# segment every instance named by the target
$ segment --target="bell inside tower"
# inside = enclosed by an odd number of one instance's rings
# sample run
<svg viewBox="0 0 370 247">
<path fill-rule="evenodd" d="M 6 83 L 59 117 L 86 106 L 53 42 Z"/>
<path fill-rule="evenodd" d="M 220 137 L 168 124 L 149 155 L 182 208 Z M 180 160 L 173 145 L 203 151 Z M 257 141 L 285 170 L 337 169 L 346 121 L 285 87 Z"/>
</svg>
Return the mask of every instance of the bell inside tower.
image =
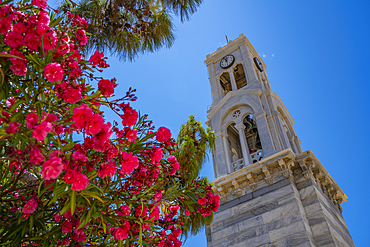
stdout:
<svg viewBox="0 0 370 247">
<path fill-rule="evenodd" d="M 230 77 L 229 73 L 225 72 L 222 75 L 221 73 L 220 80 L 220 84 L 222 88 L 224 96 L 230 91 L 232 91 L 232 89 Z"/>
<path fill-rule="evenodd" d="M 245 74 L 244 69 L 242 64 L 238 64 L 234 69 L 234 76 L 236 84 L 238 90 L 242 88 L 247 85 L 246 75 Z"/>
<path fill-rule="evenodd" d="M 245 125 L 245 129 L 244 129 L 248 147 L 250 155 L 251 155 L 252 162 L 255 163 L 262 159 L 262 146 L 259 135 L 256 122 L 252 115 L 247 115 L 243 120 L 243 124 Z"/>
</svg>

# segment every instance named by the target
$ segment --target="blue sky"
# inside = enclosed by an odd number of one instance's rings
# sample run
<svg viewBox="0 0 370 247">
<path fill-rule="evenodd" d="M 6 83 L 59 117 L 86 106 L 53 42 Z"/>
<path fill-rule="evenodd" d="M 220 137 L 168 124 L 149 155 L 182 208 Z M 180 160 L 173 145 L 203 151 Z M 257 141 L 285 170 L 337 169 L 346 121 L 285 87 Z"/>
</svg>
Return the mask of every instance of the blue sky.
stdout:
<svg viewBox="0 0 370 247">
<path fill-rule="evenodd" d="M 189 115 L 194 115 L 203 123 L 207 122 L 206 113 L 207 107 L 212 103 L 210 85 L 204 61 L 207 55 L 226 43 L 225 34 L 231 40 L 244 33 L 262 57 L 267 66 L 267 70 L 273 91 L 279 94 L 296 123 L 295 128 L 304 150 L 311 149 L 349 198 L 347 202 L 342 204 L 344 216 L 355 244 L 359 246 L 367 246 L 370 219 L 368 209 L 370 203 L 369 196 L 369 159 L 369 129 L 370 123 L 369 112 L 369 78 L 370 38 L 369 1 L 336 1 L 332 0 L 320 1 L 264 0 L 260 1 L 238 0 L 205 0 L 205 2 L 193 16 L 191 21 L 182 24 L 175 18 L 177 40 L 173 47 L 155 53 L 142 56 L 132 63 L 122 63 L 113 58 L 109 59 L 111 66 L 103 75 L 108 78 L 116 77 L 118 81 L 117 95 L 124 94 L 129 87 L 137 88 L 138 101 L 133 104 L 136 109 L 148 114 L 157 127 L 165 126 L 171 129 L 173 134 L 177 135 L 180 125 L 186 121 Z M 201 233 L 188 239 L 185 246 L 206 246 L 205 234 Z M 210 161 L 202 171 L 202 175 L 214 178 L 212 165 Z"/>
</svg>

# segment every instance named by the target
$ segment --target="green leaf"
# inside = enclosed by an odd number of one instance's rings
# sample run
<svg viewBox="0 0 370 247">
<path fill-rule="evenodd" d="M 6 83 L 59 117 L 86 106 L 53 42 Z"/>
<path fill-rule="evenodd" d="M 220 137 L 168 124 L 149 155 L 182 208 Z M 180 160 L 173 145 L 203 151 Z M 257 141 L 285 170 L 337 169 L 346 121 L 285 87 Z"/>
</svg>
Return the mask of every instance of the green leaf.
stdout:
<svg viewBox="0 0 370 247">
<path fill-rule="evenodd" d="M 101 223 L 103 224 L 103 228 L 105 235 L 107 232 L 106 225 L 104 221 L 104 219 L 102 215 L 100 215 Z"/>
<path fill-rule="evenodd" d="M 66 212 L 67 212 L 70 207 L 71 203 L 70 199 L 68 199 L 66 203 L 62 209 L 60 213 L 62 215 Z"/>
<path fill-rule="evenodd" d="M 13 116 L 10 117 L 10 121 L 12 122 L 16 122 L 21 115 L 24 114 L 22 112 L 18 112 L 11 115 Z"/>
<path fill-rule="evenodd" d="M 71 214 L 73 215 L 75 210 L 76 204 L 76 191 L 72 190 L 71 197 L 70 196 L 71 200 Z"/>
<path fill-rule="evenodd" d="M 43 69 L 43 67 L 40 60 L 39 59 L 34 57 L 30 54 L 26 56 L 27 59 L 33 62 L 38 66 Z"/>
<path fill-rule="evenodd" d="M 29 222 L 30 228 L 29 226 L 29 231 L 32 231 L 34 223 L 34 219 L 33 215 L 30 215 Z"/>
<path fill-rule="evenodd" d="M 56 25 L 62 20 L 63 20 L 63 19 L 62 15 L 61 17 L 59 17 L 55 19 L 51 20 L 49 25 L 50 27 L 54 27 Z"/>
<path fill-rule="evenodd" d="M 27 103 L 26 102 L 25 100 L 19 100 L 15 102 L 10 109 L 10 112 L 12 112 L 16 109 L 17 109 L 18 106 L 23 103 Z"/>
<path fill-rule="evenodd" d="M 53 51 L 54 50 L 50 49 L 47 54 L 46 56 L 45 63 L 46 64 L 48 64 L 52 62 L 52 60 L 54 53 L 53 55 Z"/>
</svg>

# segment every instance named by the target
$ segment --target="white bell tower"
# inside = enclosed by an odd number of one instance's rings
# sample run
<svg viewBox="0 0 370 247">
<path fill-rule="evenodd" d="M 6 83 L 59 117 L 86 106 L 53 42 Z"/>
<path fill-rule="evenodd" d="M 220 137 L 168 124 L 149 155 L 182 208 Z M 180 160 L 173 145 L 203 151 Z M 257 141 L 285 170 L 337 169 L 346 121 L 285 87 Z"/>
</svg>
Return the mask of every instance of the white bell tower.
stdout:
<svg viewBox="0 0 370 247">
<path fill-rule="evenodd" d="M 303 152 L 300 141 L 293 126 L 294 122 L 283 102 L 277 94 L 273 92 L 266 71 L 267 67 L 243 33 L 237 39 L 230 41 L 223 47 L 218 48 L 216 52 L 208 55 L 206 60 L 212 92 L 213 102 L 209 110 L 207 123 L 215 133 L 215 146 L 212 152 L 215 177 L 213 190 L 221 196 L 221 205 L 212 224 L 206 227 L 207 246 L 355 246 L 343 218 L 340 204 L 348 199 L 311 150 Z"/>
</svg>

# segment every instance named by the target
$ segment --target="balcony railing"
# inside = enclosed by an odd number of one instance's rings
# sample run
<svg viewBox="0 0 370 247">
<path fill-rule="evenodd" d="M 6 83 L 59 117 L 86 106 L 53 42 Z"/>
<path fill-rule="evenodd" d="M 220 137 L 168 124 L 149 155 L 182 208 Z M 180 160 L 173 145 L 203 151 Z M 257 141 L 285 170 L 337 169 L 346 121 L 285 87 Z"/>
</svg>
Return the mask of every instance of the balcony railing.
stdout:
<svg viewBox="0 0 370 247">
<path fill-rule="evenodd" d="M 243 158 L 238 160 L 237 160 L 233 162 L 232 161 L 232 166 L 235 172 L 236 171 L 241 169 L 245 166 L 244 164 L 244 160 Z"/>
<path fill-rule="evenodd" d="M 259 150 L 250 154 L 252 162 L 253 163 L 255 163 L 261 160 L 262 158 L 263 160 L 262 151 L 263 150 Z"/>
</svg>

